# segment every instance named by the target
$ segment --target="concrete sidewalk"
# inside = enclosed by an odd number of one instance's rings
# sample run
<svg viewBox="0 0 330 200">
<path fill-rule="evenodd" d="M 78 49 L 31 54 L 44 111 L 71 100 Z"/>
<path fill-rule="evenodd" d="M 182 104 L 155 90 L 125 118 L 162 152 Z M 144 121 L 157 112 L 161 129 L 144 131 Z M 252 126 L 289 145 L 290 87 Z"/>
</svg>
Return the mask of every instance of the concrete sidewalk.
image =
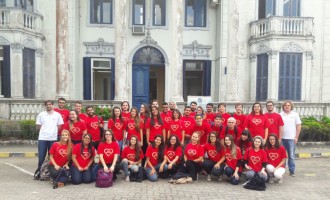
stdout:
<svg viewBox="0 0 330 200">
<path fill-rule="evenodd" d="M 26 157 L 30 158 L 37 157 L 38 153 L 37 154 L 38 150 L 36 145 L 8 145 L 4 146 L 0 146 L 0 158 L 15 157 Z M 328 145 L 313 145 L 311 146 L 297 146 L 296 153 L 296 158 L 304 158 L 323 157 L 330 157 L 330 146 Z"/>
</svg>

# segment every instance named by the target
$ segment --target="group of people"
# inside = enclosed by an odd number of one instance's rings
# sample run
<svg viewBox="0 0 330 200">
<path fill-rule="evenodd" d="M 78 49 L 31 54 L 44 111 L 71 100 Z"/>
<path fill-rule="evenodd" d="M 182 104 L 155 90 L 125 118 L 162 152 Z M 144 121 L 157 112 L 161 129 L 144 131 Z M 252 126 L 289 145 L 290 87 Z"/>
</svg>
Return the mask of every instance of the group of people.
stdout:
<svg viewBox="0 0 330 200">
<path fill-rule="evenodd" d="M 125 181 L 141 181 L 143 171 L 150 181 L 156 181 L 160 178 L 171 178 L 170 182 L 181 174 L 187 174 L 187 181 L 197 181 L 200 173 L 206 174 L 208 182 L 213 179 L 226 180 L 232 184 L 237 185 L 243 172 L 248 180 L 253 178 L 256 173 L 265 181 L 282 183 L 287 157 L 290 175 L 295 177 L 294 148 L 299 136 L 301 123 L 299 115 L 293 111 L 293 102 L 285 101 L 282 105 L 282 112 L 279 114 L 274 111 L 274 104 L 271 100 L 266 103 L 267 113 L 263 113 L 262 105 L 258 103 L 253 104 L 251 113 L 247 116 L 243 114 L 243 105 L 239 103 L 235 105 L 235 113 L 231 114 L 226 112 L 226 104 L 222 103 L 218 105 L 218 112 L 213 112 L 214 106 L 211 102 L 207 104 L 206 111 L 194 101 L 185 107 L 182 114 L 177 108 L 174 102 L 163 102 L 161 112 L 157 101 L 153 101 L 151 105 L 142 104 L 140 109 L 134 107 L 130 108 L 129 102 L 125 101 L 121 103 L 121 107 L 113 107 L 112 116 L 105 128 L 102 117 L 95 115 L 93 107 L 89 106 L 85 108 L 86 112 L 82 113 L 82 102 L 76 102 L 72 111 L 65 109 L 65 98 L 58 98 L 58 108 L 53 108 L 53 101 L 45 101 L 46 110 L 38 115 L 36 123 L 40 130 L 38 141 L 39 160 L 38 165 L 39 170 L 44 161 L 48 150 L 50 155 L 49 171 L 52 178 L 58 177 L 61 169 L 68 169 L 71 173 L 72 184 L 89 183 L 96 180 L 97 170 L 102 169 L 106 172 L 112 172 L 115 181 L 120 170 L 124 171 Z M 68 177 L 59 177 L 58 186 L 62 187 L 66 182 Z M 95 154 L 99 155 L 98 164 L 94 164 Z"/>
</svg>

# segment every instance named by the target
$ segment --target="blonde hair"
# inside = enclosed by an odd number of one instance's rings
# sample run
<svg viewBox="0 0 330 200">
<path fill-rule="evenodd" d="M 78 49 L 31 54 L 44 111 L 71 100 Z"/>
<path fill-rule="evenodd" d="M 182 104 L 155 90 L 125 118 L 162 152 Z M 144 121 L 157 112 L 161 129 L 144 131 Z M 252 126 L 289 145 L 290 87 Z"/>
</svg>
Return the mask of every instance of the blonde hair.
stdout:
<svg viewBox="0 0 330 200">
<path fill-rule="evenodd" d="M 287 100 L 283 102 L 282 106 L 282 110 L 284 110 L 284 106 L 287 102 L 288 103 L 291 105 L 291 110 L 293 110 L 294 106 L 293 102 L 289 100 Z"/>
</svg>

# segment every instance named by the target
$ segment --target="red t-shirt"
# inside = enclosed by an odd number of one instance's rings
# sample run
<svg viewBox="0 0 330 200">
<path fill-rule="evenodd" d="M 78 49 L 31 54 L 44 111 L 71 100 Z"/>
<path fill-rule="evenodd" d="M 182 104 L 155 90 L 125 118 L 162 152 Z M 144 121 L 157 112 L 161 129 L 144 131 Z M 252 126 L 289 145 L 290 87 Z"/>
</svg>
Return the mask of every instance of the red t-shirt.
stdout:
<svg viewBox="0 0 330 200">
<path fill-rule="evenodd" d="M 87 117 L 88 116 L 84 113 L 80 113 L 79 116 L 80 120 L 82 120 L 84 122 Z"/>
<path fill-rule="evenodd" d="M 236 146 L 240 148 L 242 155 L 245 155 L 245 153 L 248 148 L 252 147 L 252 141 L 249 142 L 248 140 L 242 141 L 244 140 L 238 139 L 236 143 Z"/>
<path fill-rule="evenodd" d="M 137 160 L 135 155 L 136 151 L 135 149 L 131 149 L 130 146 L 126 146 L 123 150 L 121 156 L 122 159 L 126 158 L 127 159 L 134 162 L 135 162 L 139 161 Z M 142 149 L 140 149 L 139 160 L 144 158 L 143 152 Z"/>
<path fill-rule="evenodd" d="M 69 130 L 70 134 L 72 140 L 79 141 L 83 140 L 82 139 L 83 131 L 87 130 L 87 128 L 85 122 L 81 121 L 77 121 L 75 124 L 74 122 L 72 126 L 70 129 L 70 124 L 71 123 L 67 122 L 63 125 L 63 130 Z"/>
<path fill-rule="evenodd" d="M 244 128 L 244 124 L 246 117 L 246 115 L 242 114 L 241 115 L 237 115 L 235 112 L 233 116 L 236 120 L 236 125 L 242 129 L 242 131 L 245 127 Z"/>
<path fill-rule="evenodd" d="M 268 161 L 267 159 L 267 155 L 266 153 L 263 149 L 259 149 L 259 151 L 255 151 L 253 148 L 249 148 L 246 152 L 243 159 L 248 161 L 248 163 L 247 165 L 251 167 L 253 171 L 258 172 L 260 172 L 262 168 L 262 163 L 264 163 Z"/>
<path fill-rule="evenodd" d="M 118 156 L 120 153 L 120 151 L 119 146 L 117 142 L 114 141 L 110 143 L 110 144 L 106 142 L 101 142 L 98 147 L 98 151 L 97 151 L 99 155 L 102 154 L 103 154 L 103 158 L 106 164 L 112 164 L 114 159 L 114 157 L 117 153 Z M 98 162 L 101 163 L 101 161 Z"/>
<path fill-rule="evenodd" d="M 92 147 L 92 153 L 89 153 L 88 148 L 84 148 L 82 155 L 80 151 L 82 143 L 78 143 L 80 144 L 76 144 L 73 149 L 72 155 L 76 155 L 76 159 L 81 168 L 85 168 L 93 157 L 95 156 L 95 149 L 96 148 Z M 76 167 L 77 167 L 74 163 L 72 164 Z"/>
<path fill-rule="evenodd" d="M 150 143 L 152 140 L 153 142 L 156 135 L 162 135 L 163 137 L 163 132 L 164 126 L 160 124 L 159 124 L 157 119 L 154 119 L 154 126 L 151 126 L 151 119 L 150 117 L 147 121 L 146 126 L 145 124 L 146 129 L 150 129 L 149 139 Z"/>
<path fill-rule="evenodd" d="M 252 138 L 253 138 L 258 135 L 265 139 L 265 129 L 268 128 L 268 120 L 266 116 L 264 115 L 259 115 L 251 114 L 247 116 L 244 123 L 245 128 L 248 128 L 249 132 L 250 131 Z"/>
<path fill-rule="evenodd" d="M 122 141 L 123 139 L 123 131 L 126 130 L 126 124 L 123 120 L 123 122 L 120 121 L 120 119 L 115 119 L 115 123 L 113 119 L 109 119 L 108 122 L 108 129 L 112 131 L 117 142 L 118 141 Z"/>
<path fill-rule="evenodd" d="M 68 121 L 69 119 L 69 115 L 70 111 L 66 109 L 54 108 L 54 111 L 58 112 L 62 117 L 64 123 Z"/>
<path fill-rule="evenodd" d="M 153 167 L 154 165 L 154 167 L 159 163 L 158 161 L 158 157 L 159 151 L 158 153 L 159 149 L 157 148 L 155 148 L 151 145 L 149 145 L 146 152 L 146 157 L 149 157 L 149 160 Z"/>
<path fill-rule="evenodd" d="M 100 123 L 104 125 L 104 122 L 101 116 L 99 121 L 98 116 L 94 115 L 95 116 L 87 116 L 85 119 L 85 123 L 87 128 L 87 132 L 92 135 L 92 141 L 94 141 L 96 142 L 101 140 L 100 133 L 100 129 L 98 125 L 98 124 L 100 120 Z"/>
<path fill-rule="evenodd" d="M 196 132 L 196 131 L 200 133 L 200 144 L 205 144 L 207 140 L 208 134 L 212 131 L 210 125 L 208 123 L 204 122 L 203 121 L 201 126 L 197 126 L 197 125 L 196 123 L 192 129 L 192 132 Z"/>
<path fill-rule="evenodd" d="M 214 121 L 215 117 L 215 113 L 211 112 L 212 113 L 207 113 L 206 111 L 205 115 L 206 115 L 205 121 L 206 119 L 207 123 L 212 124 Z"/>
<path fill-rule="evenodd" d="M 52 156 L 53 155 L 54 160 L 57 165 L 61 167 L 62 167 L 68 162 L 67 151 L 67 145 L 62 145 L 58 142 L 56 142 L 51 146 L 51 150 L 50 148 L 49 152 Z M 54 165 L 54 163 L 50 162 L 50 165 Z"/>
<path fill-rule="evenodd" d="M 222 117 L 222 123 L 223 125 L 227 125 L 227 120 L 232 116 L 230 114 L 226 113 L 220 114 L 222 113 L 217 113 L 217 115 L 221 115 Z"/>
<path fill-rule="evenodd" d="M 143 129 L 144 125 L 142 120 L 140 120 L 139 127 L 140 127 L 139 130 L 136 130 L 135 125 L 135 120 L 133 119 L 129 119 L 126 121 L 127 127 L 127 140 L 129 141 L 132 135 L 136 136 L 141 143 L 141 140 L 140 129 Z"/>
<path fill-rule="evenodd" d="M 189 116 L 190 118 L 191 116 L 194 120 L 196 113 L 197 112 L 191 112 Z"/>
<path fill-rule="evenodd" d="M 169 125 L 172 120 L 172 116 L 168 111 L 167 113 L 162 112 L 160 113 L 160 117 L 161 117 L 164 124 L 164 128 L 167 130 L 169 129 Z"/>
<path fill-rule="evenodd" d="M 225 148 L 224 154 L 226 163 L 228 166 L 234 170 L 236 169 L 237 165 L 237 161 L 242 159 L 242 156 L 241 151 L 239 147 L 236 147 L 236 158 L 234 158 L 231 156 L 231 152 L 230 148 Z M 242 170 L 241 166 L 239 171 L 243 171 Z"/>
<path fill-rule="evenodd" d="M 268 136 L 272 133 L 277 135 L 278 138 L 279 136 L 279 128 L 280 126 L 284 126 L 283 120 L 281 116 L 277 113 L 267 113 L 265 114 L 268 119 L 268 134 L 269 132 Z"/>
<path fill-rule="evenodd" d="M 170 162 L 174 160 L 177 157 L 175 156 L 179 156 L 179 158 L 176 162 L 176 164 L 179 164 L 180 162 L 180 158 L 182 155 L 182 147 L 180 146 L 177 147 L 175 151 L 174 149 L 171 145 L 170 147 L 166 147 L 164 155 L 167 156 L 167 157 Z"/>
<path fill-rule="evenodd" d="M 169 129 L 168 129 L 170 133 L 170 135 L 176 135 L 181 143 L 182 140 L 182 129 L 181 124 L 182 124 L 181 120 L 177 120 L 177 121 L 172 120 L 169 125 Z"/>
<path fill-rule="evenodd" d="M 227 134 L 229 134 L 233 136 L 234 140 L 235 142 L 237 138 L 240 138 L 242 130 L 239 127 L 235 127 L 235 128 L 231 130 L 228 127 L 228 131 L 226 125 L 225 127 L 223 127 L 220 133 L 220 139 L 224 139 Z M 236 128 L 237 132 L 236 134 L 235 129 Z"/>
<path fill-rule="evenodd" d="M 220 139 L 220 135 L 221 131 L 224 127 L 223 125 L 217 126 L 215 124 L 211 126 L 212 132 L 216 132 L 217 135 Z"/>
<path fill-rule="evenodd" d="M 270 164 L 274 166 L 275 167 L 277 167 L 281 161 L 285 158 L 287 158 L 287 156 L 285 148 L 282 146 L 281 145 L 278 149 L 273 148 L 269 149 L 267 147 L 265 150 L 268 157 L 268 164 Z M 285 162 L 281 167 L 285 168 Z"/>
<path fill-rule="evenodd" d="M 122 119 L 125 121 L 128 121 L 126 120 L 130 119 L 130 112 L 122 112 L 121 115 L 122 115 Z"/>
<path fill-rule="evenodd" d="M 204 156 L 204 151 L 203 146 L 199 145 L 200 144 L 195 144 L 195 145 L 191 143 L 189 143 L 186 147 L 184 151 L 185 156 L 186 154 L 187 160 L 194 160 Z"/>
<path fill-rule="evenodd" d="M 184 116 L 180 118 L 181 122 L 182 131 L 183 130 L 185 131 L 185 135 L 190 136 L 191 136 L 192 132 L 192 128 L 194 127 L 195 123 L 195 122 L 194 118 L 190 117 L 188 117 Z"/>
<path fill-rule="evenodd" d="M 206 152 L 209 159 L 217 163 L 221 159 L 222 155 L 221 150 L 219 152 L 216 150 L 216 146 L 214 145 L 209 144 L 211 143 L 206 143 L 203 147 L 205 152 Z"/>
</svg>

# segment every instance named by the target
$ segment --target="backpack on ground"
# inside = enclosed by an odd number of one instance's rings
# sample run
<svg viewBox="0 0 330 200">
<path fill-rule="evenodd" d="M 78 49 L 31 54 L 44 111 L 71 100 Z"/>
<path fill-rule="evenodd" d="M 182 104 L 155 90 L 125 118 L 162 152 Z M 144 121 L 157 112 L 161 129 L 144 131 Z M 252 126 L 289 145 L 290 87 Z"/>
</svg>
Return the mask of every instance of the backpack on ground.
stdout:
<svg viewBox="0 0 330 200">
<path fill-rule="evenodd" d="M 254 177 L 250 180 L 243 184 L 243 187 L 246 189 L 256 190 L 261 191 L 265 191 L 266 189 L 265 181 L 256 173 L 255 173 Z"/>
<path fill-rule="evenodd" d="M 112 186 L 113 184 L 113 173 L 111 172 L 105 172 L 103 169 L 99 169 L 97 173 L 97 179 L 96 177 L 95 187 L 103 188 L 107 188 Z"/>
<path fill-rule="evenodd" d="M 58 182 L 60 182 L 65 183 L 70 175 L 70 173 L 69 169 L 63 168 L 61 168 L 58 174 L 53 180 L 53 189 L 56 189 L 58 186 Z"/>
<path fill-rule="evenodd" d="M 40 169 L 40 176 L 39 180 L 44 181 L 49 181 L 50 179 L 50 174 L 48 168 L 50 161 L 47 159 L 46 158 L 42 165 Z"/>
</svg>

